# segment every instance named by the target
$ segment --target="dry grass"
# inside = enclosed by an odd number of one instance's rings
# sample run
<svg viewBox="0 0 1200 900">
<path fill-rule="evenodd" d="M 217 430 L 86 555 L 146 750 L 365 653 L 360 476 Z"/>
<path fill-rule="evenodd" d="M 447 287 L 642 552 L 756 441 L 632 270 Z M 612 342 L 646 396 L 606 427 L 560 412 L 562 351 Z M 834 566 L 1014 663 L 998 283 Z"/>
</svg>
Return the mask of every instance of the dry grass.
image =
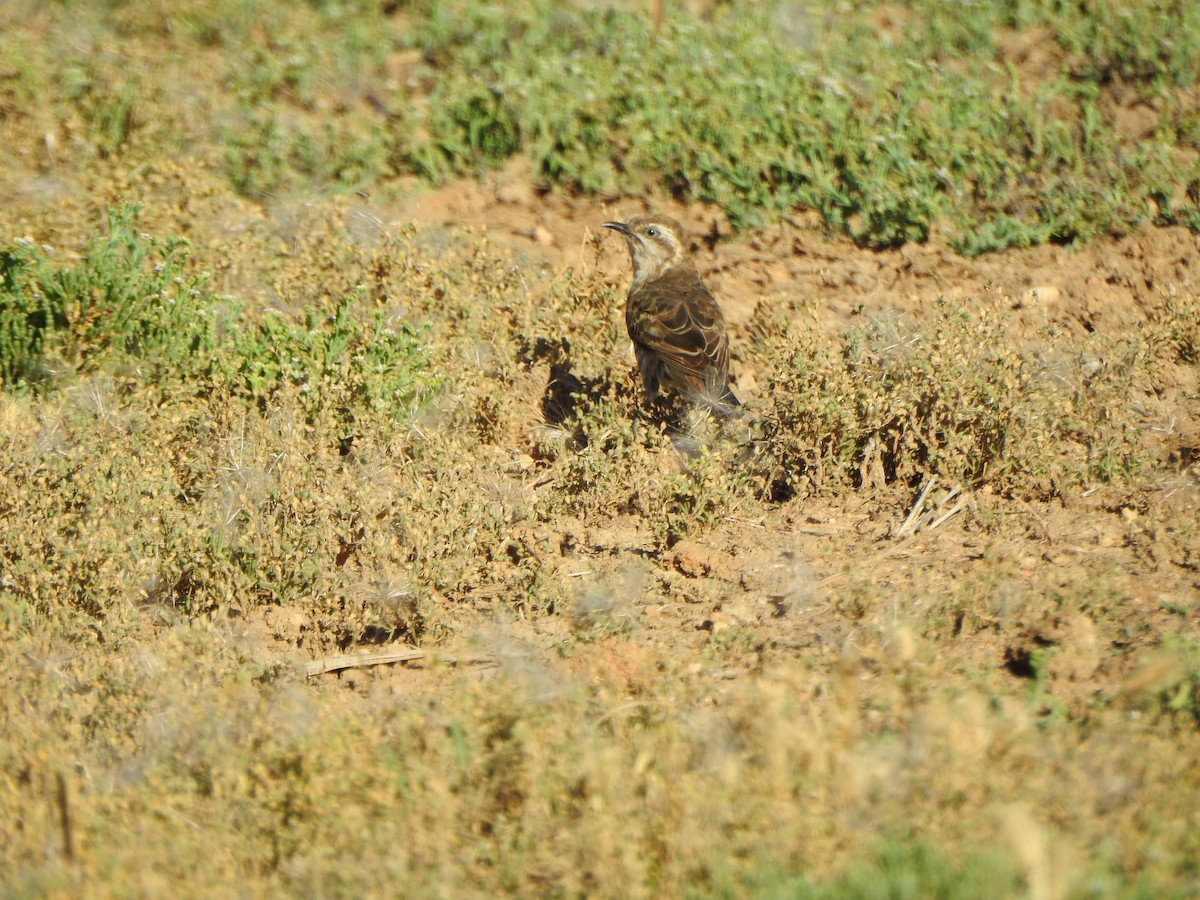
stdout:
<svg viewBox="0 0 1200 900">
<path fill-rule="evenodd" d="M 1134 377 L 1153 378 L 1152 353 L 1125 354 L 1118 378 L 1095 372 L 1085 392 L 1049 385 L 986 315 L 937 313 L 888 345 L 881 324 L 841 341 L 779 330 L 758 352 L 782 362 L 766 403 L 694 456 L 681 455 L 632 389 L 611 287 L 595 272 L 565 272 L 531 287 L 511 260 L 475 236 L 408 231 L 356 248 L 342 219 L 318 212 L 297 243 L 294 297 L 357 289 L 358 304 L 420 322 L 424 362 L 439 376 L 407 414 L 371 404 L 327 369 L 323 390 L 343 404 L 315 403 L 308 386 L 283 381 L 250 393 L 234 368 L 145 379 L 124 363 L 39 395 L 3 398 L 4 714 L 11 729 L 1 793 L 11 887 L 28 893 L 122 884 L 131 890 L 270 891 L 644 895 L 872 891 L 906 878 L 951 895 L 994 889 L 1048 896 L 1189 885 L 1195 830 L 1196 643 L 1186 626 L 1195 612 L 1139 614 L 1136 564 L 1115 562 L 1105 577 L 1064 581 L 1029 555 L 1085 553 L 1043 525 L 1045 493 L 1079 504 L 1086 484 L 1149 512 L 1125 516 L 1128 542 L 1147 532 L 1155 554 L 1188 566 L 1195 549 L 1191 521 L 1154 506 L 1152 486 L 1132 473 L 1158 466 L 1120 397 Z M 490 658 L 499 668 L 447 667 L 435 651 L 421 669 L 371 669 L 306 679 L 304 664 L 320 657 L 388 648 L 395 640 Z M 1136 465 L 1097 471 L 1080 448 L 1080 429 L 1099 409 Z M 904 529 L 906 517 L 942 501 L 929 480 L 968 491 L 973 501 L 951 524 Z M 877 549 L 862 541 L 855 510 L 890 518 L 898 543 Z M 832 515 L 808 534 L 786 522 L 819 501 Z M 958 554 L 936 549 L 952 529 Z M 801 559 L 832 576 L 818 585 Z M 793 472 L 783 499 L 777 471 Z"/>
</svg>

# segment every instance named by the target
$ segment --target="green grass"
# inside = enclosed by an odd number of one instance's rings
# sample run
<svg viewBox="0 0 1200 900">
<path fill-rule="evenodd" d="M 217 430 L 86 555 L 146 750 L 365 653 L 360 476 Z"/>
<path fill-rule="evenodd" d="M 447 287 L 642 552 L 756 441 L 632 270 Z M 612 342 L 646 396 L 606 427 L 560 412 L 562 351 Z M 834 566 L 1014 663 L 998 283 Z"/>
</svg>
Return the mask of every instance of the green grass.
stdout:
<svg viewBox="0 0 1200 900">
<path fill-rule="evenodd" d="M 950 12 L 937 3 L 915 4 L 892 29 L 878 27 L 882 7 L 863 3 L 849 13 L 836 4 L 728 4 L 706 20 L 672 9 L 657 35 L 639 7 L 552 4 L 530 1 L 495 9 L 471 2 L 413 4 L 391 18 L 370 5 L 314 5 L 283 13 L 264 3 L 200 3 L 144 16 L 131 7 L 79 20 L 92 41 L 14 45 L 21 27 L 12 27 L 11 121 L 37 126 L 45 113 L 82 120 L 83 136 L 57 152 L 143 161 L 165 144 L 222 169 L 234 190 L 257 200 L 308 189 L 360 189 L 408 172 L 435 182 L 527 157 L 547 183 L 586 194 L 665 189 L 683 199 L 716 203 L 739 228 L 813 209 L 830 228 L 871 247 L 892 247 L 940 232 L 966 255 L 1047 242 L 1069 243 L 1154 222 L 1195 225 L 1200 215 L 1186 186 L 1196 180 L 1196 127 L 1188 93 L 1200 76 L 1200 18 L 1190 5 L 1170 2 L 1062 8 L 1060 4 L 982 2 Z M 1003 54 L 1002 39 L 1014 30 L 1042 29 L 1050 64 L 1034 81 L 1024 80 Z M 1149 135 L 1123 132 L 1120 110 L 1143 101 L 1161 112 Z M 145 50 L 136 60 L 124 60 L 107 49 L 135 36 Z M 66 11 L 49 6 L 30 17 L 50 27 Z M 192 116 L 174 102 L 186 82 Z M 43 75 L 51 58 L 62 60 L 56 80 Z"/>
<path fill-rule="evenodd" d="M 138 234 L 134 227 L 135 207 L 110 210 L 107 233 L 92 240 L 80 262 L 56 264 L 54 248 L 36 246 L 30 241 L 16 242 L 0 252 L 0 382 L 8 391 L 40 385 L 52 380 L 55 371 L 92 372 L 111 359 L 158 361 L 165 365 L 181 365 L 188 358 L 211 349 L 212 299 L 200 297 L 204 277 L 185 273 L 187 242 L 176 238 L 160 240 Z"/>
<path fill-rule="evenodd" d="M 1173 155 L 1170 139 L 1134 143 L 1124 140 L 1098 104 L 1115 61 L 1025 86 L 1004 66 L 988 34 L 1008 19 L 1001 4 L 972 4 L 967 25 L 951 26 L 935 4 L 923 9 L 890 47 L 862 18 L 845 21 L 817 7 L 732 7 L 706 23 L 676 14 L 659 40 L 639 15 L 616 9 L 563 11 L 550 18 L 536 5 L 500 17 L 468 4 L 455 12 L 440 4 L 415 38 L 428 64 L 430 142 L 416 145 L 408 158 L 425 175 L 462 173 L 524 150 L 548 180 L 584 192 L 607 191 L 649 181 L 682 197 L 720 204 L 736 225 L 755 224 L 805 208 L 818 211 L 829 226 L 868 246 L 884 247 L 927 238 L 933 226 L 945 223 L 954 246 L 967 253 L 1052 241 L 1066 242 L 1128 227 L 1156 215 L 1155 198 L 1173 198 L 1171 186 L 1187 169 L 1186 157 Z M 1166 92 L 1196 79 L 1194 60 L 1175 52 L 1159 66 L 1143 58 L 1180 28 L 1187 47 L 1200 29 L 1195 16 L 1174 8 L 1158 18 L 1137 16 L 1138 33 L 1095 49 L 1121 62 L 1121 75 Z M 1073 34 L 1095 29 L 1088 18 L 1054 18 L 1071 50 Z M 1044 105 L 1057 97 L 1073 112 L 1068 118 L 1050 117 Z"/>
</svg>

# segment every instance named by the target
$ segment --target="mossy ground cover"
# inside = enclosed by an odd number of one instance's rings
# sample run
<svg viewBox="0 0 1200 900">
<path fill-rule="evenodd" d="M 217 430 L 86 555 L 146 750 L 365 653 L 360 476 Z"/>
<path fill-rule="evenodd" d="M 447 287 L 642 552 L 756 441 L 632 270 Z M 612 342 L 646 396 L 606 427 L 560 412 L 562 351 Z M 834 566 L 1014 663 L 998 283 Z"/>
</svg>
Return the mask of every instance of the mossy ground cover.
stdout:
<svg viewBox="0 0 1200 900">
<path fill-rule="evenodd" d="M 599 195 L 707 202 L 741 228 L 814 210 L 817 225 L 871 248 L 934 238 L 969 253 L 1043 241 L 1076 242 L 1193 217 L 1196 17 L 1187 4 L 975 4 L 953 17 L 940 4 L 670 8 L 659 32 L 636 6 L 204 4 L 49 5 L 6 12 L 0 127 L 12 147 L 0 257 L 0 626 L 6 739 L 0 747 L 0 880 L 15 895 L 231 893 L 614 896 L 1185 896 L 1196 890 L 1200 656 L 1195 414 L 1200 289 L 1185 277 L 1157 286 L 1137 328 L 1023 328 L 1000 289 L 848 319 L 836 333 L 808 326 L 805 298 L 770 289 L 734 326 L 734 371 L 747 385 L 748 415 L 727 425 L 664 419 L 641 401 L 619 313 L 625 272 L 606 270 L 593 240 L 568 265 L 542 265 L 496 244 L 476 221 L 405 223 L 368 213 L 395 198 L 524 157 L 536 186 L 591 211 Z M 402 646 L 427 652 L 417 663 L 308 676 L 306 663 Z M 1123 123 L 1130 107 L 1154 110 L 1136 142 Z M 1043 65 L 1016 65 L 1016 46 L 1039 47 Z"/>
</svg>

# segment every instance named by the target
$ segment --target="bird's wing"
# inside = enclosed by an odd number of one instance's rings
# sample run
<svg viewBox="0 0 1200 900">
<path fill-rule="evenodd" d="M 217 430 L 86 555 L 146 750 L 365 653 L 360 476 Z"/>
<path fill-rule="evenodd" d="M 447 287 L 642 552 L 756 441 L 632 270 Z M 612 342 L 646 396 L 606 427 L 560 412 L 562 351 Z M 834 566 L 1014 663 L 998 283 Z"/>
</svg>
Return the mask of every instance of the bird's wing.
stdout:
<svg viewBox="0 0 1200 900">
<path fill-rule="evenodd" d="M 728 346 L 723 316 L 716 302 L 695 271 L 669 274 L 639 287 L 631 297 L 626 312 L 628 330 L 633 341 L 657 355 L 672 372 L 699 388 L 723 387 L 728 378 Z"/>
</svg>

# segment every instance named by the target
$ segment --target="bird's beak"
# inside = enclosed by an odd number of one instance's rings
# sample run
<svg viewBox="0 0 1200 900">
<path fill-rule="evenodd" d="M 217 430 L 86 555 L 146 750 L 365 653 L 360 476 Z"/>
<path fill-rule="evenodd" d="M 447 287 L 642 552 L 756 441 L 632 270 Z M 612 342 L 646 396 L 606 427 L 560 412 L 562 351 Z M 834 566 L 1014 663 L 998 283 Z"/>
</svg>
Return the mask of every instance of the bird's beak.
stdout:
<svg viewBox="0 0 1200 900">
<path fill-rule="evenodd" d="M 616 221 L 611 221 L 609 222 L 603 223 L 603 227 L 612 229 L 626 236 L 632 236 L 632 234 L 627 223 Z"/>
</svg>

